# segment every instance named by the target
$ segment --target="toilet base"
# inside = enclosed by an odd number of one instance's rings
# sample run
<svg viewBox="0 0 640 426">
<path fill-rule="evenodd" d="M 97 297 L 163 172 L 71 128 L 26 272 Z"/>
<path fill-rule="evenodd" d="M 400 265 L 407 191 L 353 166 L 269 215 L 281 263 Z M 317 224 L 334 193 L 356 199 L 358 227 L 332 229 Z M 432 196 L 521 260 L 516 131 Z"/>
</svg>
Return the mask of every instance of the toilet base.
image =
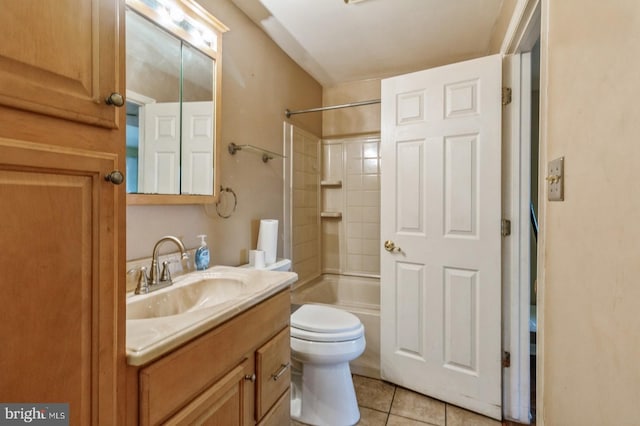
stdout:
<svg viewBox="0 0 640 426">
<path fill-rule="evenodd" d="M 292 373 L 291 406 L 291 418 L 297 421 L 316 426 L 349 426 L 354 425 L 360 420 L 360 414 L 357 402 L 352 378 L 348 362 L 333 364 L 302 364 L 296 361 Z"/>
</svg>

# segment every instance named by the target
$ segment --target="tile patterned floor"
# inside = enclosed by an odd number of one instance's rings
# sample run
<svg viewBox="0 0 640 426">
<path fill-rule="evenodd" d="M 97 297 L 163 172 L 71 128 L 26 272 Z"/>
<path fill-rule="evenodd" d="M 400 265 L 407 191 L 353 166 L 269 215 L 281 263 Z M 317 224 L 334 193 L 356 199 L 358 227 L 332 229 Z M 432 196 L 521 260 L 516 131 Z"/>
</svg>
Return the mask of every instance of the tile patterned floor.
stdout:
<svg viewBox="0 0 640 426">
<path fill-rule="evenodd" d="M 428 397 L 380 380 L 354 375 L 354 383 L 361 416 L 358 426 L 422 426 L 426 425 L 435 426 L 502 426 L 501 422 L 468 411 L 460 408 Z M 292 420 L 290 426 L 303 426 L 303 424 Z"/>
</svg>

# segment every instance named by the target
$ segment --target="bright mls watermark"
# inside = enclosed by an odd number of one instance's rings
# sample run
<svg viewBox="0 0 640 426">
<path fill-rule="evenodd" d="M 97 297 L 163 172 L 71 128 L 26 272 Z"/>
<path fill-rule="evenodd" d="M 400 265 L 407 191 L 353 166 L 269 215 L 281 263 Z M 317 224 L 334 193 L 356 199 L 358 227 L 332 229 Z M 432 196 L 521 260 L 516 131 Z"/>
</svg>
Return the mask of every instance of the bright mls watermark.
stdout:
<svg viewBox="0 0 640 426">
<path fill-rule="evenodd" d="M 24 424 L 62 426 L 69 426 L 69 403 L 49 403 L 45 404 L 39 403 L 0 403 L 0 425 L 19 425 Z"/>
</svg>

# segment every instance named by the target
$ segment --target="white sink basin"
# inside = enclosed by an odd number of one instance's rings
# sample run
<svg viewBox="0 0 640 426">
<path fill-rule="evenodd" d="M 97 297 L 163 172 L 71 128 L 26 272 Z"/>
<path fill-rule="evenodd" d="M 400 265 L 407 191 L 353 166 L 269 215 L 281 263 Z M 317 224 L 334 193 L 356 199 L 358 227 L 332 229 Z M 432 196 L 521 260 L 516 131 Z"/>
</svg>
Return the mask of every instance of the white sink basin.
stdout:
<svg viewBox="0 0 640 426">
<path fill-rule="evenodd" d="M 209 307 L 216 306 L 237 298 L 247 292 L 249 288 L 248 284 L 241 279 L 210 276 L 206 276 L 190 284 L 168 289 L 168 291 L 152 293 L 143 298 L 133 298 L 127 303 L 126 320 L 155 318 L 182 314 Z"/>
<path fill-rule="evenodd" d="M 174 279 L 173 285 L 145 295 L 128 295 L 126 302 L 126 340 L 127 362 L 132 365 L 143 365 L 196 336 L 203 333 L 286 288 L 297 280 L 297 274 L 290 272 L 268 271 L 233 267 L 217 266 L 204 271 L 192 272 Z"/>
</svg>

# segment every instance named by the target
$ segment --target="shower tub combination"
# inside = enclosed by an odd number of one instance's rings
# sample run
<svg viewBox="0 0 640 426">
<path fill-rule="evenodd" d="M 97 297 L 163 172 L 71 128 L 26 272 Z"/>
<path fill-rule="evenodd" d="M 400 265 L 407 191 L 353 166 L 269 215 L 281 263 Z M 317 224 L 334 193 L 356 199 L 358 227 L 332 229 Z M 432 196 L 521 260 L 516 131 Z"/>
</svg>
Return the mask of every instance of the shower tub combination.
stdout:
<svg viewBox="0 0 640 426">
<path fill-rule="evenodd" d="M 351 362 L 350 366 L 352 373 L 373 378 L 380 378 L 380 279 L 372 278 L 342 275 L 325 274 L 293 289 L 292 296 L 292 304 L 320 304 L 333 306 L 347 311 L 357 316 L 365 327 L 365 333 L 366 347 L 363 355 Z"/>
</svg>

